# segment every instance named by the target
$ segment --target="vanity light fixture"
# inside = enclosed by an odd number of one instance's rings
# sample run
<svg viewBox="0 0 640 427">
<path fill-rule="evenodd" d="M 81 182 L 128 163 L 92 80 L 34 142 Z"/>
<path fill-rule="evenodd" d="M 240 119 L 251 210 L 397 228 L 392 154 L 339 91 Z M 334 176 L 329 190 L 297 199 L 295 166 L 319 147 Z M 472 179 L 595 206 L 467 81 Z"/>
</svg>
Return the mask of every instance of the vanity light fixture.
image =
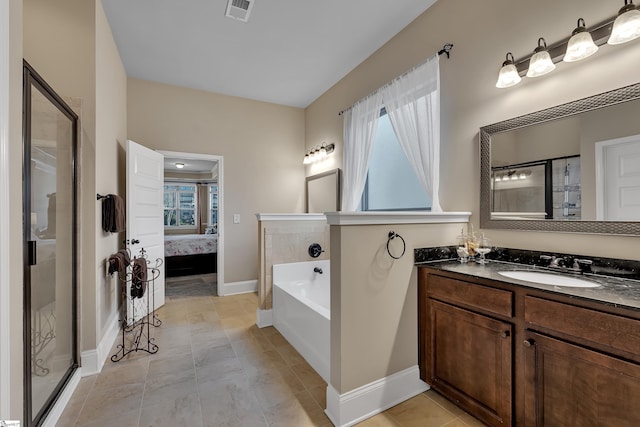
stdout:
<svg viewBox="0 0 640 427">
<path fill-rule="evenodd" d="M 583 18 L 578 19 L 578 25 L 569 37 L 547 47 L 544 37 L 538 40 L 538 46 L 534 51 L 533 55 L 514 60 L 512 53 L 507 53 L 507 61 L 503 62 L 496 85 L 499 89 L 513 86 L 518 83 L 512 71 L 511 65 L 515 66 L 518 76 L 537 77 L 548 73 L 554 69 L 557 62 L 575 62 L 593 55 L 603 44 L 615 45 L 625 43 L 640 38 L 640 10 L 634 5 L 632 0 L 624 0 L 624 5 L 614 16 L 587 29 Z"/>
<path fill-rule="evenodd" d="M 185 166 L 184 163 L 177 162 L 176 164 L 175 162 L 175 167 L 179 169 L 185 168 L 183 167 Z"/>
<path fill-rule="evenodd" d="M 618 15 L 614 22 L 610 37 L 607 43 L 611 45 L 621 44 L 635 39 L 640 37 L 640 11 L 635 6 L 631 0 L 625 0 L 625 5 L 619 10 Z"/>
<path fill-rule="evenodd" d="M 553 62 L 548 51 L 546 42 L 544 38 L 540 37 L 538 40 L 538 46 L 535 48 L 534 53 L 530 60 L 530 64 L 526 76 L 529 77 L 538 77 L 546 74 L 554 70 L 556 66 Z"/>
<path fill-rule="evenodd" d="M 506 59 L 503 63 L 502 67 L 500 70 L 498 80 L 496 84 L 496 88 L 505 88 L 513 86 L 517 84 L 522 80 L 515 65 L 515 61 L 513 56 L 511 52 L 506 53 Z"/>
<path fill-rule="evenodd" d="M 578 21 L 577 28 L 573 30 L 572 35 L 568 42 L 567 49 L 563 59 L 564 62 L 575 62 L 586 58 L 594 54 L 598 50 L 598 46 L 595 44 L 591 35 L 586 29 L 586 25 L 583 18 L 579 18 Z"/>
<path fill-rule="evenodd" d="M 335 150 L 335 144 L 332 143 L 330 144 L 323 143 L 323 144 L 312 149 L 306 153 L 303 160 L 303 164 L 308 164 L 325 159 L 327 156 Z"/>
</svg>

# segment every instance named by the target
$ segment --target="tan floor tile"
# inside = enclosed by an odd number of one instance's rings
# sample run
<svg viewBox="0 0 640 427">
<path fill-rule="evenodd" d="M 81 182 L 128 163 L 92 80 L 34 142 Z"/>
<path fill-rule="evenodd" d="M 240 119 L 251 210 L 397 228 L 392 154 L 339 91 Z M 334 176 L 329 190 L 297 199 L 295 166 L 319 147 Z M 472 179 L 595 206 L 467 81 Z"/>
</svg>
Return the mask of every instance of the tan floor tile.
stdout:
<svg viewBox="0 0 640 427">
<path fill-rule="evenodd" d="M 356 424 L 357 427 L 403 427 L 399 423 L 386 413 L 381 413 L 360 423 Z"/>
<path fill-rule="evenodd" d="M 249 376 L 254 376 L 266 371 L 290 371 L 290 369 L 279 353 L 274 350 L 270 350 L 265 352 L 257 354 L 249 353 L 240 354 L 239 359 L 245 372 Z"/>
<path fill-rule="evenodd" d="M 200 408 L 200 402 L 198 397 L 198 393 L 194 391 L 192 394 L 183 394 L 173 399 L 167 398 L 155 405 L 149 406 L 143 406 L 140 417 L 139 427 L 173 427 L 180 426 L 199 427 L 203 426 L 203 420 Z"/>
<path fill-rule="evenodd" d="M 332 425 L 329 419 L 308 392 L 304 392 L 297 395 L 292 399 L 281 402 L 265 411 L 265 416 L 270 426 L 276 426 L 287 427 L 294 426 L 298 427 L 313 426 L 330 426 Z"/>
<path fill-rule="evenodd" d="M 298 364 L 306 363 L 306 361 L 291 345 L 287 344 L 288 345 L 283 345 L 276 347 L 276 351 L 280 354 L 288 365 L 291 366 L 300 365 Z"/>
<path fill-rule="evenodd" d="M 258 356 L 262 353 L 271 349 L 272 348 L 268 342 L 262 341 L 258 339 L 251 335 L 247 337 L 242 339 L 232 340 L 231 345 L 238 356 L 245 354 L 252 354 Z"/>
<path fill-rule="evenodd" d="M 196 377 L 199 385 L 208 382 L 212 382 L 240 377 L 246 375 L 239 358 L 232 358 L 202 366 L 196 368 Z"/>
<path fill-rule="evenodd" d="M 151 332 L 161 350 L 152 356 L 142 352 L 133 353 L 117 364 L 107 360 L 102 374 L 82 379 L 57 426 L 71 427 L 76 420 L 79 427 L 102 427 L 113 424 L 121 427 L 154 426 L 261 427 L 274 426 L 299 427 L 332 425 L 324 413 L 326 405 L 326 383 L 274 327 L 258 328 L 255 324 L 255 310 L 258 303 L 257 294 L 243 294 L 229 297 L 191 296 L 168 299 L 166 305 L 158 312 L 163 325 Z M 483 425 L 435 392 L 429 391 L 400 404 L 359 424 L 364 427 L 479 427 Z"/>
<path fill-rule="evenodd" d="M 458 417 L 464 414 L 466 412 L 452 402 L 443 397 L 442 395 L 437 392 L 433 390 L 429 390 L 423 394 L 429 398 L 445 409 L 452 413 L 454 416 Z"/>
<path fill-rule="evenodd" d="M 327 406 L 326 401 L 326 391 L 327 387 L 326 385 L 324 386 L 317 387 L 313 388 L 307 390 L 313 398 L 318 404 L 322 409 L 326 409 Z"/>
<path fill-rule="evenodd" d="M 265 423 L 261 408 L 253 392 L 253 385 L 243 376 L 237 378 L 199 384 L 199 394 L 205 425 L 264 425 Z"/>
<path fill-rule="evenodd" d="M 388 414 L 400 423 L 404 427 L 439 427 L 448 422 L 452 421 L 457 417 L 427 397 L 423 393 L 389 409 Z"/>
<path fill-rule="evenodd" d="M 288 346 L 290 345 L 288 341 L 278 332 L 276 331 L 278 333 L 275 333 L 271 334 L 267 337 L 274 347 Z"/>
<path fill-rule="evenodd" d="M 153 374 L 150 372 L 149 378 L 145 385 L 142 404 L 143 408 L 159 404 L 165 401 L 174 400 L 193 393 L 197 393 L 197 386 L 195 369 L 193 366 L 193 361 L 186 359 L 188 369 L 180 366 L 182 360 L 176 360 L 172 365 L 163 366 L 163 368 L 175 367 L 174 370 L 163 371 L 157 370 Z"/>
<path fill-rule="evenodd" d="M 252 382 L 256 396 L 263 409 L 268 409 L 288 400 L 294 399 L 295 395 L 304 391 L 304 386 L 290 370 L 284 370 L 280 371 L 271 371 L 261 372 L 256 375 L 249 376 L 249 380 Z"/>
<path fill-rule="evenodd" d="M 125 412 L 119 412 L 116 414 L 111 414 L 111 416 L 107 418 L 95 418 L 77 422 L 75 427 L 105 427 L 113 425 L 116 421 L 118 427 L 138 427 L 139 421 L 140 409 L 136 409 Z M 66 425 L 60 427 L 71 427 Z"/>
<path fill-rule="evenodd" d="M 462 418 L 455 418 L 455 419 L 443 425 L 442 427 L 469 427 L 460 419 Z"/>
<path fill-rule="evenodd" d="M 466 413 L 459 417 L 459 419 L 463 422 L 464 422 L 465 426 L 472 427 L 485 427 L 486 425 L 474 417 Z"/>
<path fill-rule="evenodd" d="M 142 393 L 144 389 L 144 384 L 126 384 L 118 387 L 100 390 L 94 388 L 90 393 L 81 411 L 77 421 L 80 426 L 91 424 L 97 421 L 108 421 L 113 419 L 116 414 L 122 414 L 136 412 L 140 411 L 142 400 Z"/>
<path fill-rule="evenodd" d="M 106 361 L 103 369 L 103 373 L 99 374 L 94 383 L 93 390 L 100 389 L 105 389 L 116 388 L 123 385 L 136 384 L 144 384 L 148 371 L 149 361 L 148 355 L 143 358 L 136 360 L 123 360 L 119 362 Z"/>
<path fill-rule="evenodd" d="M 193 347 L 193 358 L 196 368 L 200 368 L 205 366 L 224 361 L 237 358 L 236 354 L 229 342 L 215 347 L 210 347 L 205 344 L 199 344 Z"/>
<path fill-rule="evenodd" d="M 299 364 L 293 365 L 292 364 L 291 369 L 296 375 L 304 385 L 306 389 L 310 389 L 318 387 L 326 387 L 326 382 L 322 378 L 307 362 Z"/>
</svg>

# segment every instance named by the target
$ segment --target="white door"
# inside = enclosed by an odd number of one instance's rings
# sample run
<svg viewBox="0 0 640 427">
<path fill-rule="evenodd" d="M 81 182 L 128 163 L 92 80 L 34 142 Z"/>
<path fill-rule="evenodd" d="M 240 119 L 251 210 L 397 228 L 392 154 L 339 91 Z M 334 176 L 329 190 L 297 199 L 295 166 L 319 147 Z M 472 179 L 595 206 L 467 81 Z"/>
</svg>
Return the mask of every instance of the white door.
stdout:
<svg viewBox="0 0 640 427">
<path fill-rule="evenodd" d="M 148 279 L 155 279 L 148 284 L 153 284 L 153 293 L 148 286 L 143 298 L 127 298 L 127 319 L 132 323 L 147 315 L 147 293 L 149 297 L 149 307 L 152 311 L 165 304 L 164 248 L 163 197 L 164 173 L 164 155 L 128 140 L 126 150 L 127 175 L 126 180 L 126 237 L 132 256 L 140 256 L 143 249 L 151 268 L 159 266 L 157 271 L 152 275 L 153 270 L 148 270 Z M 130 296 L 130 283 L 128 283 L 127 295 Z"/>
<path fill-rule="evenodd" d="M 596 176 L 598 193 L 597 198 L 597 219 L 612 221 L 638 221 L 640 217 L 640 135 L 596 143 Z"/>
</svg>

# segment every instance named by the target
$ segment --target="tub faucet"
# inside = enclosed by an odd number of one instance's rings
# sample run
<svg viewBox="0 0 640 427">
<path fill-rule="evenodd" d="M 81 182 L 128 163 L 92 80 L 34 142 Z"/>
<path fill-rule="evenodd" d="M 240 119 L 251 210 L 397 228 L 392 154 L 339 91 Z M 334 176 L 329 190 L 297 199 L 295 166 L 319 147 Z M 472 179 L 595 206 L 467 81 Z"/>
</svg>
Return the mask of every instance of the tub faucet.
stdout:
<svg viewBox="0 0 640 427">
<path fill-rule="evenodd" d="M 312 270 L 316 273 L 323 274 L 323 270 L 319 267 L 314 267 L 314 270 Z"/>
</svg>

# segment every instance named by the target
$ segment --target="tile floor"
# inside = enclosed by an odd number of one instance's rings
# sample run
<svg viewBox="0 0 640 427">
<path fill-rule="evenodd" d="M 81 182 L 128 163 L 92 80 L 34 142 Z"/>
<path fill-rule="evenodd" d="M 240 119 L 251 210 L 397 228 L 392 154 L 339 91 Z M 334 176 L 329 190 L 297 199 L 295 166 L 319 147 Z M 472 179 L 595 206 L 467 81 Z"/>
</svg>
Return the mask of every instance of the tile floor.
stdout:
<svg viewBox="0 0 640 427">
<path fill-rule="evenodd" d="M 152 355 L 142 352 L 133 353 L 115 364 L 108 359 L 100 374 L 83 378 L 57 424 L 61 427 L 81 426 L 158 427 L 168 426 L 255 427 L 278 426 L 295 427 L 332 425 L 324 413 L 326 384 L 273 327 L 260 329 L 255 326 L 256 294 L 219 297 L 215 296 L 215 276 L 194 276 L 167 280 L 166 305 L 157 313 L 163 324 L 153 332 L 160 351 Z M 361 423 L 361 427 L 446 427 L 483 426 L 479 422 L 434 392 L 428 391 Z"/>
</svg>

